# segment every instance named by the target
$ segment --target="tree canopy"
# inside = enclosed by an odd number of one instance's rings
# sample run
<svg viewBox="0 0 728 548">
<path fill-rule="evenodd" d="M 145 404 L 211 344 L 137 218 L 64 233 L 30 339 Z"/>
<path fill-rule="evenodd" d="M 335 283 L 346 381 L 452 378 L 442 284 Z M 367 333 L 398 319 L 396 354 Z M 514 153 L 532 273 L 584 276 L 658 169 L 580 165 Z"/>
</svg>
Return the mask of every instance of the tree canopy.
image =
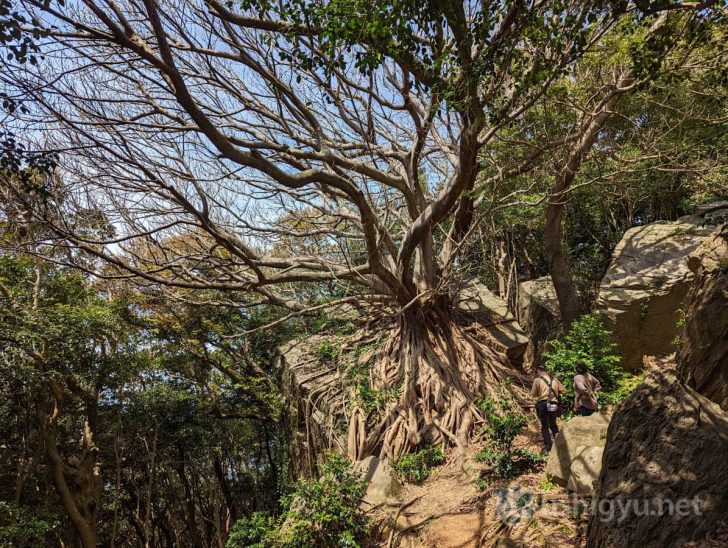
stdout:
<svg viewBox="0 0 728 548">
<path fill-rule="evenodd" d="M 611 36 L 626 27 L 640 29 L 621 60 L 613 64 L 616 79 L 596 84 L 609 86 L 582 107 L 608 111 L 619 95 L 648 81 L 671 52 L 682 60 L 706 33 L 699 30 L 721 16 L 720 10 L 676 3 L 581 2 L 577 3 L 374 3 L 344 0 L 335 2 L 246 2 L 224 5 L 215 1 L 188 3 L 23 2 L 27 10 L 41 21 L 48 38 L 42 65 L 4 76 L 16 89 L 31 96 L 44 121 L 46 148 L 75 151 L 64 168 L 66 191 L 64 207 L 97 210 L 111 230 L 104 238 L 85 238 L 63 214 L 47 220 L 75 244 L 145 279 L 183 287 L 256 291 L 268 302 L 299 309 L 302 304 L 290 287 L 297 282 L 325 282 L 364 287 L 368 296 L 382 296 L 400 306 L 452 290 L 452 273 L 460 249 L 473 224 L 473 201 L 483 189 L 534 169 L 548 151 L 568 151 L 574 142 L 585 144 L 582 126 L 555 136 L 538 133 L 539 147 L 508 168 L 482 177 L 482 158 L 535 108 L 555 83 L 571 78 L 578 59 L 595 49 L 619 50 Z M 304 240 L 322 233 L 332 241 L 331 254 L 313 256 L 304 252 L 272 257 L 270 243 L 287 239 Z M 317 217 L 281 228 L 280 218 L 305 219 Z M 167 245 L 183 234 L 187 246 Z"/>
</svg>

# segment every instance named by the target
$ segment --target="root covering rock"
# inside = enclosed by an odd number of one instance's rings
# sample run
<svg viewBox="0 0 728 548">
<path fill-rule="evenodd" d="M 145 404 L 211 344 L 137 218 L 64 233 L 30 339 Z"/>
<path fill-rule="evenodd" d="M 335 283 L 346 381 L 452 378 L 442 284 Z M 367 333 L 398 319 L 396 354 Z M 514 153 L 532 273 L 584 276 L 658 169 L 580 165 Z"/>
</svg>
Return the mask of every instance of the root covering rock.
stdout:
<svg viewBox="0 0 728 548">
<path fill-rule="evenodd" d="M 658 222 L 628 230 L 615 249 L 611 264 L 601 284 L 596 308 L 609 328 L 614 331 L 623 360 L 622 364 L 625 369 L 635 371 L 641 368 L 643 355 L 663 356 L 675 351 L 674 340 L 679 331 L 677 325 L 688 289 L 694 278 L 693 272 L 688 268 L 687 255 L 696 250 L 716 228 L 706 224 L 708 215 L 716 214 L 715 210 L 705 205 L 700 214 L 683 217 L 674 222 Z"/>
<path fill-rule="evenodd" d="M 728 469 L 726 458 L 728 454 L 728 415 L 717 405 L 683 384 L 673 369 L 651 373 L 627 401 L 618 408 L 609 427 L 597 493 L 596 510 L 589 525 L 588 546 L 595 548 L 623 546 L 658 547 L 679 546 L 686 541 L 704 539 L 728 514 Z"/>
<path fill-rule="evenodd" d="M 724 227 L 699 247 L 688 259 L 688 266 L 695 275 L 695 280 L 688 295 L 686 306 L 685 328 L 678 357 L 678 372 L 682 379 L 690 386 L 721 406 L 724 410 L 728 410 L 728 227 Z"/>
<path fill-rule="evenodd" d="M 340 375 L 331 364 L 322 363 L 316 359 L 314 349 L 325 337 L 313 337 L 306 340 L 294 340 L 279 348 L 277 364 L 286 396 L 287 411 L 286 415 L 293 434 L 290 447 L 293 476 L 315 476 L 317 472 L 317 463 L 329 449 L 335 448 L 340 450 L 347 446 L 340 424 L 344 420 L 336 408 L 339 400 L 329 397 L 328 387 L 340 385 Z"/>
<path fill-rule="evenodd" d="M 479 321 L 452 318 L 452 302 L 443 300 L 411 308 L 396 317 L 385 315 L 374 317 L 365 327 L 350 335 L 321 335 L 294 342 L 280 349 L 279 367 L 287 390 L 288 416 L 297 432 L 296 441 L 293 445 L 295 470 L 305 474 L 314 473 L 317 458 L 328 448 L 345 454 L 354 462 L 372 455 L 393 460 L 424 445 L 444 444 L 464 452 L 472 438 L 487 420 L 478 404 L 482 399 L 501 397 L 500 382 L 510 379 L 507 392 L 521 404 L 527 400 L 526 380 L 522 372 L 512 366 L 501 346 L 494 343 L 492 333 Z"/>
<path fill-rule="evenodd" d="M 602 413 L 596 413 L 587 417 L 578 416 L 560 425 L 560 432 L 555 441 L 546 466 L 545 472 L 556 483 L 563 486 L 567 485 L 571 472 L 572 463 L 583 448 L 589 446 L 604 447 L 610 419 L 609 415 Z"/>
</svg>

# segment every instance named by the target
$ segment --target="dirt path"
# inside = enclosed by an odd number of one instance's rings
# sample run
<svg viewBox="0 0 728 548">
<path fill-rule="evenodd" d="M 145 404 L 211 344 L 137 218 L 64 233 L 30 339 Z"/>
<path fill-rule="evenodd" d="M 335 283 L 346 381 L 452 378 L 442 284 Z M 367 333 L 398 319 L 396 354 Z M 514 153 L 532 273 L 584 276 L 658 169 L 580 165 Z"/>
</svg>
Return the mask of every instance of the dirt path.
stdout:
<svg viewBox="0 0 728 548">
<path fill-rule="evenodd" d="M 459 548 L 501 546 L 524 547 L 548 547 L 583 546 L 582 538 L 586 530 L 587 517 L 579 515 L 568 502 L 566 491 L 560 487 L 549 484 L 542 470 L 521 476 L 515 480 L 482 490 L 475 484 L 481 465 L 473 459 L 478 448 L 473 448 L 471 454 L 458 458 L 453 458 L 446 464 L 434 470 L 429 478 L 421 485 L 406 485 L 398 501 L 399 505 L 382 510 L 378 516 L 380 524 L 379 546 L 399 546 L 405 548 Z M 537 450 L 539 446 L 539 435 L 534 426 L 519 440 L 520 444 Z M 391 526 L 396 516 L 396 527 Z"/>
</svg>

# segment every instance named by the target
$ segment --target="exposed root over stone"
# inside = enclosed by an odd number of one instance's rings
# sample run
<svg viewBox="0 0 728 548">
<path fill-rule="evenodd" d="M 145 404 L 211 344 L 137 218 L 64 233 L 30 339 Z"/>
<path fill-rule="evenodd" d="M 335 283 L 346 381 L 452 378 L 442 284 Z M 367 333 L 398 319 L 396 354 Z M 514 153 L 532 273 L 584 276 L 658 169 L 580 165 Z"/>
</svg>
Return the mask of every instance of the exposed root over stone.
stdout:
<svg viewBox="0 0 728 548">
<path fill-rule="evenodd" d="M 367 372 L 354 380 L 360 387 L 363 382 L 378 404 L 366 406 L 356 396 L 348 414 L 348 454 L 354 461 L 375 453 L 381 458 L 396 459 L 424 444 L 453 446 L 462 451 L 467 446 L 476 428 L 488 420 L 477 405 L 485 397 L 498 397 L 500 383 L 511 380 L 510 391 L 519 401 L 525 398 L 523 375 L 511 366 L 505 356 L 488 346 L 485 337 L 478 337 L 477 329 L 467 329 L 459 325 L 444 311 L 405 311 L 388 325 L 379 325 L 379 332 L 384 334 L 377 344 L 348 364 L 346 374 L 350 379 L 353 371 Z"/>
</svg>

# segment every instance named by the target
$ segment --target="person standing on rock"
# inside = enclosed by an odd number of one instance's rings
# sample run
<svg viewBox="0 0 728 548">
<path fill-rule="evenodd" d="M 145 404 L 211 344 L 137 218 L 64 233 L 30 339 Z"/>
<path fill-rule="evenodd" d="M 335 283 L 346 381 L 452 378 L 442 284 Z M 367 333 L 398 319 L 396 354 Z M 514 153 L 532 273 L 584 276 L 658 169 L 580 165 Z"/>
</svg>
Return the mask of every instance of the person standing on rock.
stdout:
<svg viewBox="0 0 728 548">
<path fill-rule="evenodd" d="M 578 412 L 581 416 L 589 416 L 593 414 L 598 406 L 596 394 L 601 389 L 601 385 L 598 379 L 588 373 L 587 366 L 583 361 L 578 360 L 575 367 L 577 373 L 574 378 L 574 390 L 575 394 L 574 407 L 574 411 Z"/>
<path fill-rule="evenodd" d="M 559 401 L 561 396 L 566 393 L 566 389 L 559 380 L 551 376 L 544 367 L 540 366 L 536 368 L 536 378 L 534 379 L 531 391 L 531 395 L 536 401 L 535 408 L 536 414 L 540 421 L 545 453 L 551 452 L 552 444 L 552 433 L 555 438 L 559 431 L 557 423 L 557 418 L 559 411 Z"/>
</svg>

